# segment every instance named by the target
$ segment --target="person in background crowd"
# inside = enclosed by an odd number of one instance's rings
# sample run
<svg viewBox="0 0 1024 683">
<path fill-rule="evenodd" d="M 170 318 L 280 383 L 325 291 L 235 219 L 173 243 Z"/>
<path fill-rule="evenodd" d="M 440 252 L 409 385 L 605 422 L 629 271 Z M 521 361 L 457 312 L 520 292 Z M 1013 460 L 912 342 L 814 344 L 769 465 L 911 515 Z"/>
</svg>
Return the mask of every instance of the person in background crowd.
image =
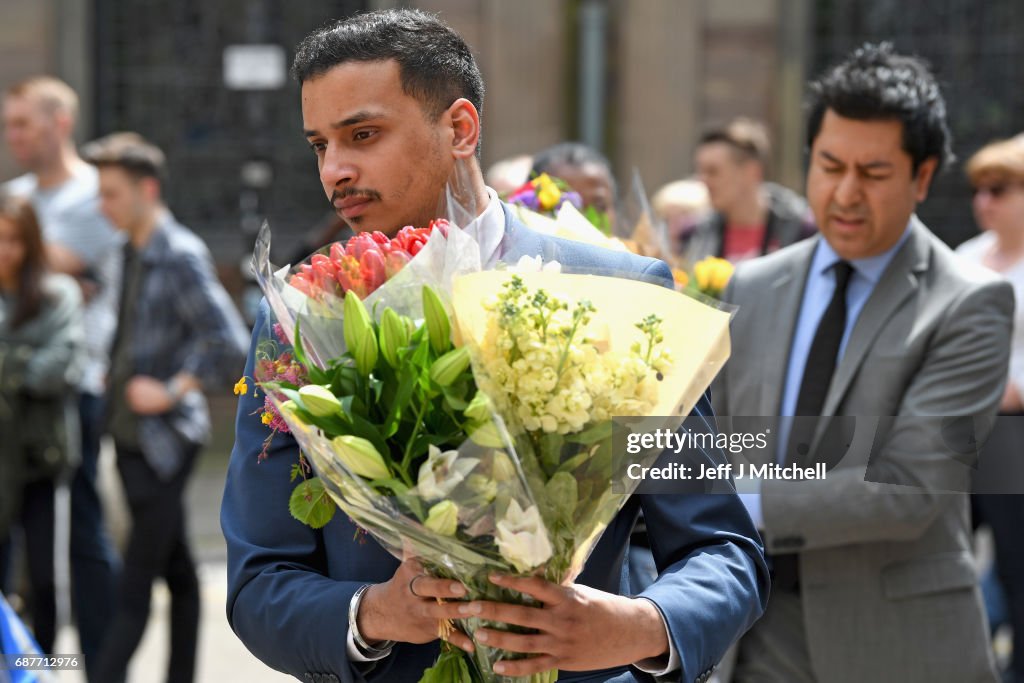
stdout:
<svg viewBox="0 0 1024 683">
<path fill-rule="evenodd" d="M 495 190 L 500 196 L 504 196 L 520 187 L 530 179 L 530 173 L 534 158 L 529 155 L 518 155 L 493 163 L 485 174 L 485 180 L 488 186 Z"/>
<path fill-rule="evenodd" d="M 75 612 L 82 651 L 87 663 L 94 660 L 112 616 L 119 562 L 104 525 L 101 502 L 96 487 L 97 465 L 100 447 L 103 383 L 107 370 L 109 346 L 116 321 L 118 250 L 121 239 L 99 212 L 96 170 L 81 160 L 74 146 L 73 135 L 78 109 L 77 96 L 69 86 L 53 77 L 34 77 L 9 87 L 3 97 L 3 123 L 5 140 L 12 157 L 27 173 L 7 183 L 5 189 L 15 195 L 28 197 L 36 209 L 43 234 L 47 258 L 53 270 L 76 277 L 84 293 L 85 360 L 79 383 L 80 445 L 81 461 L 71 483 L 71 522 L 70 555 Z"/>
<path fill-rule="evenodd" d="M 959 246 L 957 253 L 1000 274 L 1013 286 L 1017 302 L 1007 383 L 1000 405 L 1000 414 L 1010 418 L 998 420 L 982 454 L 996 461 L 1001 478 L 1012 477 L 1013 495 L 984 493 L 987 484 L 979 483 L 983 493 L 975 497 L 978 521 L 990 525 L 995 541 L 995 571 L 1005 595 L 1007 616 L 1013 631 L 1013 660 L 1003 680 L 1024 683 L 1024 547 L 1020 533 L 1024 526 L 1024 469 L 1006 470 L 1002 465 L 1018 459 L 1024 442 L 1024 405 L 1021 400 L 1024 389 L 1024 134 L 1014 138 L 986 145 L 972 156 L 966 166 L 967 176 L 974 189 L 973 207 L 977 224 L 984 232 Z"/>
<path fill-rule="evenodd" d="M 714 212 L 698 223 L 686 238 L 686 256 L 693 263 L 710 255 L 725 258 L 735 263 L 769 253 L 813 234 L 815 229 L 806 203 L 799 195 L 777 184 L 766 182 L 770 146 L 767 132 L 763 124 L 746 118 L 737 118 L 726 126 L 707 130 L 699 140 L 695 161 L 699 179 L 705 183 Z"/>
<path fill-rule="evenodd" d="M 57 479 L 67 475 L 68 465 L 77 455 L 77 413 L 74 390 L 81 367 L 83 340 L 80 290 L 72 278 L 48 271 L 39 223 L 29 200 L 0 193 L 0 435 L 0 541 L 6 541 L 15 524 L 23 532 L 32 591 L 31 606 L 32 630 L 43 653 L 52 653 L 56 632 L 55 535 L 55 490 Z M 0 544 L 0 593 L 6 592 L 9 542 Z"/>
<path fill-rule="evenodd" d="M 944 99 L 934 76 L 919 58 L 898 54 L 887 43 L 861 46 L 811 85 L 807 132 L 810 154 L 806 192 L 821 235 L 738 265 L 722 299 L 740 307 L 731 324 L 732 355 L 712 387 L 718 416 L 800 416 L 779 422 L 778 448 L 747 452 L 751 464 L 808 467 L 825 464 L 824 478 L 765 478 L 743 497 L 763 536 L 774 574 L 767 614 L 739 642 L 733 682 L 860 683 L 867 681 L 922 681 L 994 682 L 996 675 L 973 561 L 967 492 L 973 444 L 983 441 L 1001 400 L 1009 355 L 1014 301 L 1011 287 L 992 273 L 965 262 L 934 236 L 913 212 L 927 197 L 935 174 L 953 158 Z M 972 432 L 960 434 L 943 416 L 971 416 Z"/>
<path fill-rule="evenodd" d="M 685 256 L 684 241 L 700 221 L 707 217 L 711 209 L 707 187 L 698 179 L 685 179 L 667 183 L 652 196 L 651 205 L 654 212 L 659 219 L 665 222 L 670 249 L 675 256 Z"/>
<path fill-rule="evenodd" d="M 544 173 L 565 181 L 571 189 L 580 194 L 584 210 L 590 207 L 607 217 L 606 226 L 613 231 L 617 221 L 617 191 L 615 181 L 609 161 L 597 151 L 581 143 L 575 142 L 563 142 L 545 149 L 534 156 L 530 178 Z"/>
<path fill-rule="evenodd" d="M 170 653 L 167 682 L 186 683 L 193 680 L 198 636 L 200 597 L 195 568 L 188 543 L 182 496 L 193 462 L 210 429 L 208 410 L 200 389 L 228 386 L 243 364 L 247 333 L 241 318 L 215 274 L 211 257 L 201 240 L 175 220 L 160 198 L 165 168 L 163 152 L 134 133 L 120 133 L 93 142 L 83 149 L 84 156 L 98 167 L 102 211 L 129 238 L 123 249 L 123 276 L 118 322 L 112 350 L 107 399 L 107 427 L 115 442 L 118 464 L 132 518 L 116 615 L 95 667 L 98 681 L 112 681 L 123 677 L 148 620 L 152 582 L 159 576 L 165 579 L 171 594 Z"/>
</svg>

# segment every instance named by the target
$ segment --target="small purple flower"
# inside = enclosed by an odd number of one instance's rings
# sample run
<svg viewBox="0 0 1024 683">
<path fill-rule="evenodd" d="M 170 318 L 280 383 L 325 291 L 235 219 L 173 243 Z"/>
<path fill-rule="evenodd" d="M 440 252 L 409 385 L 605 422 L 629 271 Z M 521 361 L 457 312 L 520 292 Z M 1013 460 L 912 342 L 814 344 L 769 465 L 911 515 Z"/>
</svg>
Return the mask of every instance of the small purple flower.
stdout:
<svg viewBox="0 0 1024 683">
<path fill-rule="evenodd" d="M 583 202 L 580 194 L 574 191 L 568 191 L 561 194 L 561 200 L 559 203 L 559 209 L 566 202 L 570 203 L 578 210 L 583 210 Z"/>
<path fill-rule="evenodd" d="M 525 191 L 510 197 L 509 201 L 514 204 L 517 204 L 533 211 L 538 211 L 540 208 L 539 200 L 535 191 L 529 190 L 530 191 Z"/>
</svg>

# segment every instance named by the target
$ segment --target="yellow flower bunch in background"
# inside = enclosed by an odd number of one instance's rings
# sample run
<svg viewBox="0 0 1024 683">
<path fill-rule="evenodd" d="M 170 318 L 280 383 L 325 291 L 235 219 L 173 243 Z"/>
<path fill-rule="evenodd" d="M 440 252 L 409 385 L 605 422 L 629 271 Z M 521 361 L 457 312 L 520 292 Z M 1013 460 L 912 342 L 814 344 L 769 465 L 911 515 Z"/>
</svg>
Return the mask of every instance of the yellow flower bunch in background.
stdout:
<svg viewBox="0 0 1024 683">
<path fill-rule="evenodd" d="M 735 269 L 734 265 L 726 259 L 715 257 L 707 257 L 695 263 L 692 274 L 679 269 L 673 269 L 673 275 L 677 289 L 702 294 L 714 298 L 719 298 L 730 280 Z"/>
</svg>

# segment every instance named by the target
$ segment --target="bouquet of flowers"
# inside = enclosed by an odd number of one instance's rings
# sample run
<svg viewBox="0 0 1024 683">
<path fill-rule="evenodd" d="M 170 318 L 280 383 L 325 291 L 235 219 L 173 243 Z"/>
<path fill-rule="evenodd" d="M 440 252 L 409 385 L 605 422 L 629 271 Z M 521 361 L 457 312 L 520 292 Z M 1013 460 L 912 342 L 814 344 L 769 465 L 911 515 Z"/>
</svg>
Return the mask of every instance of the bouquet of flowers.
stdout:
<svg viewBox="0 0 1024 683">
<path fill-rule="evenodd" d="M 689 412 L 728 355 L 728 315 L 655 284 L 531 267 L 482 272 L 477 243 L 454 225 L 425 232 L 425 241 L 398 270 L 388 271 L 386 241 L 375 239 L 384 261 L 383 282 L 375 256 L 365 278 L 362 255 L 333 247 L 327 252 L 359 259 L 362 290 L 353 282 L 354 265 L 332 268 L 320 258 L 290 271 L 269 266 L 269 233 L 261 235 L 255 256 L 262 288 L 292 344 L 295 359 L 307 371 L 304 385 L 281 375 L 262 383 L 266 395 L 299 443 L 320 482 L 292 495 L 292 513 L 318 522 L 327 497 L 397 557 L 415 554 L 431 574 L 459 580 L 470 590 L 466 599 L 527 603 L 531 598 L 493 585 L 489 574 L 540 575 L 555 583 L 571 582 L 636 483 L 625 476 L 624 456 L 611 448 L 611 417 L 634 415 L 669 415 Z M 493 673 L 496 661 L 520 656 L 477 644 L 473 655 L 448 647 L 423 681 L 554 681 L 557 671 L 516 680 Z M 467 617 L 456 625 L 472 637 L 479 626 L 502 627 Z M 636 301 L 646 301 L 644 312 L 637 314 Z"/>
</svg>

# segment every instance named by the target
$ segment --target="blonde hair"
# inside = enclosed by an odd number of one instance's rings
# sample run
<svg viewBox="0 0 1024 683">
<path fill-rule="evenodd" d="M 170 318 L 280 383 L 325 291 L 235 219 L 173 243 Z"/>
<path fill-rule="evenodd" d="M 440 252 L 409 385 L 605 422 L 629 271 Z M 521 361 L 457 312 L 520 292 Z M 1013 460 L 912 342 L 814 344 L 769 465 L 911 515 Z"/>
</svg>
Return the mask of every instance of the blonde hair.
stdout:
<svg viewBox="0 0 1024 683">
<path fill-rule="evenodd" d="M 51 76 L 34 76 L 19 82 L 9 87 L 5 92 L 5 97 L 28 97 L 35 98 L 49 114 L 54 114 L 59 112 L 67 114 L 72 121 L 76 121 L 79 113 L 79 99 L 74 90 L 62 80 Z"/>
<path fill-rule="evenodd" d="M 969 181 L 975 185 L 979 184 L 982 180 L 995 178 L 1002 181 L 1024 181 L 1024 134 L 1020 134 L 1015 137 L 990 143 L 978 150 L 968 161 L 965 168 Z"/>
<path fill-rule="evenodd" d="M 652 198 L 651 203 L 654 211 L 660 218 L 665 218 L 670 214 L 682 214 L 690 217 L 699 215 L 710 210 L 710 202 L 706 186 L 698 180 L 686 179 L 668 183 L 657 191 Z"/>
</svg>

